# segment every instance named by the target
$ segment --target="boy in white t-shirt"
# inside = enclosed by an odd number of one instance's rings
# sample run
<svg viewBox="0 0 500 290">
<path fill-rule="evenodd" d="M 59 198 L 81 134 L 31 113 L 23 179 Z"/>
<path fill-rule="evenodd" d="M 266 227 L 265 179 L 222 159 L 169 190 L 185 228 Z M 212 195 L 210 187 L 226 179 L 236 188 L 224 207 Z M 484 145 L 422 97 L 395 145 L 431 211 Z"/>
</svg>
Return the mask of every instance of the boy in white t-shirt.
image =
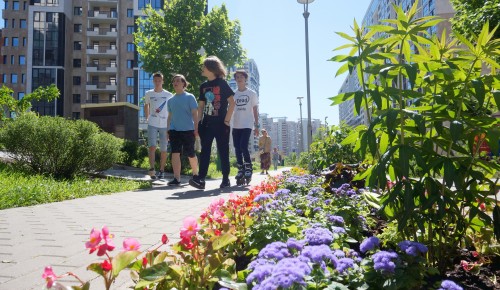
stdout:
<svg viewBox="0 0 500 290">
<path fill-rule="evenodd" d="M 145 94 L 144 108 L 147 122 L 148 122 L 148 135 L 149 157 L 149 161 L 150 165 L 149 174 L 152 178 L 156 178 L 164 179 L 165 175 L 164 171 L 167 157 L 167 146 L 168 142 L 167 131 L 167 121 L 168 117 L 167 102 L 172 96 L 171 93 L 163 89 L 163 76 L 159 71 L 153 75 L 154 90 L 148 90 Z M 155 173 L 155 152 L 158 139 L 159 134 L 160 153 L 161 152 L 159 173 Z"/>
</svg>

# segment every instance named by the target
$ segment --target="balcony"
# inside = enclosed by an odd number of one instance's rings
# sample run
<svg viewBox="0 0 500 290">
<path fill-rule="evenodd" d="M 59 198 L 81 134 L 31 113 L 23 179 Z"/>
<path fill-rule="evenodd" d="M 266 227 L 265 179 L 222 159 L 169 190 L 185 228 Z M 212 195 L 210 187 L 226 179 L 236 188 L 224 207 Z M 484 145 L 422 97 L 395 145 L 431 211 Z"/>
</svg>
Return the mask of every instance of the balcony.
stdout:
<svg viewBox="0 0 500 290">
<path fill-rule="evenodd" d="M 117 11 L 113 10 L 114 11 L 108 10 L 90 10 L 92 11 L 88 11 L 88 17 L 89 23 L 116 23 L 117 19 L 118 16 Z"/>
<path fill-rule="evenodd" d="M 99 45 L 90 45 L 92 46 L 87 46 L 87 50 L 86 51 L 88 55 L 115 56 L 117 55 L 117 50 L 116 45 L 109 46 Z"/>
<path fill-rule="evenodd" d="M 109 38 L 116 39 L 118 35 L 117 29 L 115 28 L 88 28 L 87 31 L 87 37 L 104 38 Z"/>
<path fill-rule="evenodd" d="M 86 72 L 89 73 L 104 73 L 115 74 L 117 73 L 117 69 L 116 65 L 112 64 L 102 64 L 88 63 L 87 66 Z"/>
<path fill-rule="evenodd" d="M 105 92 L 112 92 L 117 90 L 117 83 L 115 82 L 87 82 L 86 86 L 86 90 L 88 91 Z"/>
</svg>

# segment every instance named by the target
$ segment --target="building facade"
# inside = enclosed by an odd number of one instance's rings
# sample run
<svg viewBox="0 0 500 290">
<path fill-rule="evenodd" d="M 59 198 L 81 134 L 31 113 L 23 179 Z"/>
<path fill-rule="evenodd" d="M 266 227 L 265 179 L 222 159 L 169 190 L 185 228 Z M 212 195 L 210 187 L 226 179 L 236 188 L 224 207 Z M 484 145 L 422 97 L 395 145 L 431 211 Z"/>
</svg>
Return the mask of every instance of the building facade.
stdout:
<svg viewBox="0 0 500 290">
<path fill-rule="evenodd" d="M 141 96 L 141 77 L 148 79 L 148 86 L 151 82 L 149 74 L 144 74 L 139 68 L 137 55 L 134 43 L 135 19 L 141 16 L 141 10 L 149 4 L 156 8 L 162 8 L 164 0 L 32 0 L 28 1 L 4 0 L 4 7 L 2 15 L 4 26 L 2 33 L 0 55 L 1 55 L 0 78 L 1 83 L 14 90 L 14 97 L 18 99 L 40 87 L 55 84 L 61 93 L 60 99 L 50 102 L 34 102 L 32 109 L 42 115 L 60 116 L 68 118 L 93 120 L 102 128 L 118 137 L 134 140 L 138 139 L 139 100 Z"/>
<path fill-rule="evenodd" d="M 379 24 L 381 20 L 388 19 L 396 19 L 396 14 L 392 5 L 401 6 L 404 11 L 408 11 L 416 0 L 372 0 L 363 19 L 362 25 L 366 27 L 373 25 Z M 446 20 L 435 26 L 429 27 L 429 33 L 440 35 L 444 29 L 451 32 L 451 23 L 448 21 L 455 13 L 449 0 L 420 0 L 419 4 L 417 17 L 432 16 L 438 16 Z M 354 100 L 350 100 L 339 105 L 339 121 L 344 122 L 353 127 L 363 124 L 367 125 L 369 121 L 363 108 L 362 107 L 359 114 L 354 113 Z M 356 70 L 347 76 L 338 93 L 344 93 L 359 90 L 360 86 Z"/>
</svg>

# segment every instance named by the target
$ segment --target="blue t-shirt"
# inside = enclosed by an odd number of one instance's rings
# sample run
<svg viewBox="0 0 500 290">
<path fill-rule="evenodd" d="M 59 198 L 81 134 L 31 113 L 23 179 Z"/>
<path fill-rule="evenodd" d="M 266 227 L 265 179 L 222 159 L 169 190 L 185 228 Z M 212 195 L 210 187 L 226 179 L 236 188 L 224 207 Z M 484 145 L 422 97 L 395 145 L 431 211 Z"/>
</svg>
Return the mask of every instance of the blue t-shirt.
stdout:
<svg viewBox="0 0 500 290">
<path fill-rule="evenodd" d="M 167 105 L 169 114 L 171 114 L 170 125 L 169 130 L 182 131 L 189 131 L 194 130 L 194 123 L 192 115 L 192 110 L 197 110 L 198 107 L 195 95 L 185 92 L 181 94 L 176 94 L 168 100 Z"/>
</svg>

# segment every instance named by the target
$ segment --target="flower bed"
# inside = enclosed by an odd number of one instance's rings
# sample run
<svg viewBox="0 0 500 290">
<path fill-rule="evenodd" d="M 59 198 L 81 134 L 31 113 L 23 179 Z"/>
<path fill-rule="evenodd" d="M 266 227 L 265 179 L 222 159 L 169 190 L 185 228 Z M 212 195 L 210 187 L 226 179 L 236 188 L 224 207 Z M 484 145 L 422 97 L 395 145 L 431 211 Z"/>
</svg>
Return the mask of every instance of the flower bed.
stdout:
<svg viewBox="0 0 500 290">
<path fill-rule="evenodd" d="M 376 196 L 368 190 L 351 188 L 349 184 L 344 184 L 327 192 L 322 187 L 325 178 L 311 175 L 286 173 L 251 189 L 243 196 L 231 195 L 228 201 L 220 199 L 214 201 L 199 218 L 187 217 L 180 232 L 181 240 L 167 249 L 168 238 L 163 235 L 162 240 L 154 250 L 141 252 L 139 241 L 127 238 L 123 243 L 123 251 L 112 257 L 111 253 L 115 248 L 110 232 L 105 226 L 101 231 L 93 230 L 85 246 L 102 260 L 87 267 L 103 277 L 107 289 L 111 289 L 115 278 L 125 269 L 130 269 L 136 289 L 257 289 L 462 289 L 457 279 L 445 279 L 427 261 L 428 246 L 419 240 L 411 241 L 403 240 L 380 227 L 379 217 L 375 214 Z M 47 266 L 43 276 L 47 281 L 47 288 L 64 286 L 57 283 L 58 276 Z M 460 271 L 472 274 L 471 270 L 478 265 L 471 263 L 461 265 Z M 80 289 L 88 289 L 91 284 L 80 281 Z"/>
</svg>

